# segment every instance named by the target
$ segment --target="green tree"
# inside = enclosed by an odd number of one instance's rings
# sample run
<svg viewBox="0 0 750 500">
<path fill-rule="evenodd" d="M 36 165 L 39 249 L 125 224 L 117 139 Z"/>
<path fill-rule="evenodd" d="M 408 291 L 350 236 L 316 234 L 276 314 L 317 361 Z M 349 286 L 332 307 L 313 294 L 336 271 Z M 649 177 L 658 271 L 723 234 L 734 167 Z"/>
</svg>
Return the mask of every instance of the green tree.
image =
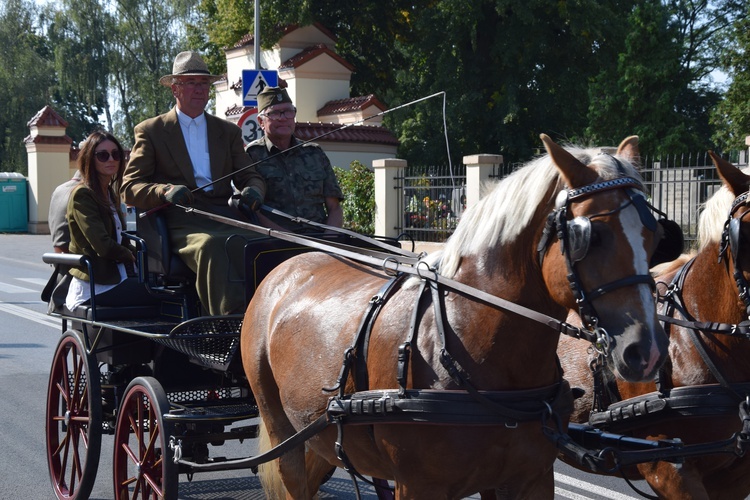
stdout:
<svg viewBox="0 0 750 500">
<path fill-rule="evenodd" d="M 483 0 L 467 4 L 456 0 L 440 0 L 431 8 L 421 12 L 415 23 L 417 43 L 402 47 L 412 65 L 399 72 L 399 85 L 419 96 L 444 89 L 448 95 L 449 134 L 453 139 L 451 150 L 456 152 L 455 162 L 463 155 L 482 152 L 501 153 L 516 159 L 528 158 L 540 145 L 538 136 L 541 131 L 566 140 L 582 135 L 586 124 L 588 82 L 600 68 L 611 67 L 614 53 L 610 40 L 618 40 L 624 32 L 625 22 L 616 12 L 628 9 L 629 2 L 608 1 L 552 2 L 541 0 Z M 389 124 L 398 131 L 402 146 L 399 152 L 411 161 L 436 162 L 445 157 L 440 137 L 441 108 L 424 106 L 410 117 L 393 117 Z"/>
<path fill-rule="evenodd" d="M 712 128 L 706 116 L 718 100 L 719 92 L 705 77 L 714 69 L 717 37 L 743 6 L 745 0 L 586 0 L 555 2 L 544 0 L 442 0 L 341 2 L 337 0 L 310 0 L 303 2 L 263 1 L 261 15 L 261 42 L 267 49 L 286 33 L 282 27 L 320 22 L 337 37 L 337 52 L 356 67 L 351 86 L 351 95 L 375 94 L 391 107 L 443 91 L 447 97 L 445 109 L 453 163 L 465 155 L 479 152 L 502 153 L 515 160 L 524 160 L 539 149 L 538 133 L 545 132 L 562 140 L 616 142 L 627 134 L 638 133 L 654 147 L 671 148 L 704 146 Z M 385 124 L 398 135 L 401 143 L 398 155 L 414 163 L 442 163 L 446 161 L 442 103 L 433 99 L 388 115 Z M 201 4 L 202 24 L 208 28 L 206 38 L 196 29 L 196 40 L 223 65 L 220 50 L 253 30 L 252 0 L 203 0 Z"/>
<path fill-rule="evenodd" d="M 668 151 L 675 151 L 685 147 L 686 119 L 676 111 L 675 103 L 679 94 L 687 85 L 687 73 L 680 68 L 681 47 L 677 41 L 674 25 L 670 24 L 669 13 L 663 6 L 660 0 L 647 0 L 640 3 L 629 16 L 630 27 L 623 50 L 619 55 L 617 67 L 602 71 L 594 81 L 589 90 L 590 99 L 588 137 L 596 143 L 614 143 L 629 135 L 638 134 L 642 143 L 652 148 L 659 146 Z"/>
<path fill-rule="evenodd" d="M 47 29 L 47 35 L 50 45 L 55 48 L 52 62 L 55 68 L 56 82 L 51 91 L 57 102 L 56 111 L 68 121 L 67 134 L 77 142 L 82 141 L 95 127 L 100 127 L 99 116 L 110 106 L 107 94 L 109 70 L 108 59 L 108 27 L 111 23 L 111 18 L 101 6 L 99 0 L 65 0 L 62 4 L 62 10 L 50 11 L 51 22 Z M 111 121 L 108 128 L 112 129 Z"/>
<path fill-rule="evenodd" d="M 711 121 L 715 128 L 714 139 L 720 149 L 741 149 L 745 147 L 745 137 L 750 134 L 750 85 L 750 6 L 748 6 L 744 17 L 739 18 L 727 32 L 721 52 L 721 67 L 729 76 L 731 80 L 724 98 L 716 107 L 711 116 Z"/>
<path fill-rule="evenodd" d="M 171 73 L 173 60 L 177 53 L 190 49 L 187 42 L 187 30 L 190 23 L 195 24 L 194 0 L 115 0 L 114 5 L 115 11 L 112 38 L 108 53 L 112 89 L 118 108 L 114 116 L 116 134 L 127 144 L 132 144 L 134 126 L 142 120 L 168 111 L 173 103 L 171 93 L 159 84 L 159 77 Z"/>
<path fill-rule="evenodd" d="M 33 3 L 23 0 L 8 0 L 0 5 L 0 46 L 5 47 L 0 53 L 0 123 L 0 131 L 2 135 L 0 142 L 0 171 L 6 171 L 27 173 L 27 156 L 23 140 L 29 133 L 27 123 L 39 110 L 52 101 L 50 90 L 54 83 L 54 71 L 50 62 L 51 54 L 49 46 L 39 30 L 37 8 Z"/>
<path fill-rule="evenodd" d="M 201 0 L 196 9 L 198 16 L 195 23 L 188 26 L 188 38 L 192 47 L 199 48 L 206 56 L 206 60 L 209 67 L 215 74 L 220 74 L 226 71 L 226 60 L 222 48 L 231 47 L 244 36 L 253 31 L 254 25 L 254 0 Z"/>
</svg>

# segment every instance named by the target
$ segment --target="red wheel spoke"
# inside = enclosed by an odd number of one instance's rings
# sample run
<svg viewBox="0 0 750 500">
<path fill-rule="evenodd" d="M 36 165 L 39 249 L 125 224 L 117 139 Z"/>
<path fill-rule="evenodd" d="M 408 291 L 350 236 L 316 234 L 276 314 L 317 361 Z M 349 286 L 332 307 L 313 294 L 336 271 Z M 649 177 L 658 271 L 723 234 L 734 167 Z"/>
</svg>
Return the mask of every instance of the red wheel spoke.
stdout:
<svg viewBox="0 0 750 500">
<path fill-rule="evenodd" d="M 48 465 L 56 498 L 60 500 L 79 500 L 88 498 L 95 482 L 101 444 L 101 402 L 99 378 L 91 380 L 90 372 L 96 367 L 94 358 L 87 353 L 81 340 L 81 332 L 66 331 L 57 345 L 50 373 L 47 398 L 46 421 L 46 436 Z"/>
<path fill-rule="evenodd" d="M 132 381 L 126 391 L 117 420 L 115 435 L 116 448 L 115 457 L 115 481 L 117 485 L 116 496 L 118 500 L 131 499 L 148 499 L 171 500 L 176 498 L 178 473 L 176 465 L 167 461 L 168 455 L 163 454 L 166 444 L 164 440 L 166 430 L 161 416 L 170 407 L 164 391 L 155 379 L 148 377 L 139 377 Z"/>
</svg>

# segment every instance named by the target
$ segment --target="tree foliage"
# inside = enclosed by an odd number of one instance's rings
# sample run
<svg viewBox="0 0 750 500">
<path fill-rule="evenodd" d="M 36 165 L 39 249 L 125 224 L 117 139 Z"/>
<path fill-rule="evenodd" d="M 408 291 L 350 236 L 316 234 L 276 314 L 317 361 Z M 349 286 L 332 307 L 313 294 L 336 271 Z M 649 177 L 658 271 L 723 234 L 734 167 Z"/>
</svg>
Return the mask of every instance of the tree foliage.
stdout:
<svg viewBox="0 0 750 500">
<path fill-rule="evenodd" d="M 740 147 L 750 130 L 747 105 L 748 9 L 745 0 L 583 0 L 550 2 L 546 0 L 386 0 L 370 1 L 308 0 L 301 2 L 262 0 L 261 41 L 265 49 L 278 42 L 286 26 L 319 22 L 337 37 L 336 51 L 356 68 L 351 81 L 351 96 L 374 94 L 389 107 L 411 104 L 385 116 L 385 123 L 400 138 L 399 156 L 413 163 L 434 164 L 447 161 L 443 121 L 446 125 L 452 162 L 474 153 L 501 153 L 513 161 L 524 160 L 538 151 L 540 131 L 562 140 L 615 144 L 628 134 L 638 134 L 646 151 L 704 150 L 710 147 Z M 170 72 L 175 53 L 189 49 L 202 51 L 214 73 L 227 71 L 223 50 L 254 29 L 254 0 L 61 0 L 42 9 L 28 0 L 8 0 L 0 5 L 0 42 L 14 50 L 0 52 L 0 102 L 4 110 L 0 123 L 5 132 L 0 148 L 0 170 L 25 169 L 23 138 L 28 132 L 24 123 L 46 104 L 50 104 L 69 121 L 69 135 L 78 141 L 101 122 L 128 146 L 137 122 L 168 110 L 172 103 L 170 92 L 158 84 L 159 77 Z M 717 66 L 730 75 L 732 84 L 725 90 L 710 79 Z"/>
<path fill-rule="evenodd" d="M 538 133 L 545 132 L 561 140 L 615 144 L 626 135 L 641 134 L 644 146 L 655 149 L 677 150 L 709 147 L 712 127 L 707 118 L 721 93 L 707 78 L 716 67 L 720 33 L 739 15 L 743 0 L 586 0 L 554 2 L 543 0 L 438 0 L 359 2 L 316 0 L 293 3 L 271 0 L 262 3 L 261 19 L 263 47 L 270 47 L 283 35 L 280 26 L 318 22 L 337 35 L 337 52 L 356 67 L 351 86 L 352 96 L 373 93 L 392 107 L 444 91 L 452 162 L 477 152 L 502 153 L 513 159 L 526 159 L 539 149 Z M 435 98 L 385 116 L 386 125 L 400 137 L 399 156 L 414 163 L 446 162 L 442 104 Z M 253 29 L 251 1 L 202 0 L 202 12 L 207 16 L 208 44 L 227 45 Z M 238 3 L 242 12 L 232 14 Z"/>
<path fill-rule="evenodd" d="M 51 21 L 47 28 L 47 38 L 54 51 L 50 62 L 54 65 L 56 80 L 51 90 L 57 102 L 56 111 L 68 121 L 67 134 L 77 142 L 83 140 L 92 129 L 99 126 L 99 117 L 108 106 L 107 92 L 109 71 L 108 56 L 108 47 L 109 19 L 105 12 L 101 9 L 97 0 L 64 0 L 62 10 L 55 11 L 48 7 L 47 12 Z"/>
<path fill-rule="evenodd" d="M 720 149 L 739 149 L 745 147 L 745 139 L 750 133 L 750 73 L 750 6 L 748 6 L 744 17 L 738 19 L 733 25 L 731 30 L 727 30 L 726 37 L 721 53 L 721 67 L 731 78 L 731 82 L 722 101 L 718 105 L 711 116 L 711 121 L 714 126 L 714 139 Z"/>
<path fill-rule="evenodd" d="M 187 27 L 194 19 L 195 2 L 188 0 L 116 0 L 114 7 L 113 38 L 109 52 L 111 89 L 119 106 L 114 118 L 116 134 L 127 144 L 132 144 L 134 126 L 142 120 L 168 111 L 173 103 L 171 93 L 159 84 L 159 77 L 171 73 L 173 60 L 177 53 L 194 48 L 187 45 Z"/>
<path fill-rule="evenodd" d="M 334 171 L 344 195 L 342 206 L 344 218 L 344 228 L 366 235 L 374 235 L 375 200 L 374 173 L 360 162 L 355 161 L 350 164 L 350 170 L 345 170 L 339 167 L 334 167 Z"/>
<path fill-rule="evenodd" d="M 3 111 L 0 115 L 0 171 L 15 171 L 27 173 L 27 158 L 23 140 L 29 134 L 28 121 L 41 109 L 52 100 L 51 89 L 54 82 L 54 70 L 52 65 L 50 48 L 44 37 L 39 34 L 39 26 L 36 21 L 38 17 L 36 6 L 32 3 L 25 0 L 8 0 L 0 5 L 0 46 L 6 49 L 0 51 L 0 106 Z"/>
</svg>

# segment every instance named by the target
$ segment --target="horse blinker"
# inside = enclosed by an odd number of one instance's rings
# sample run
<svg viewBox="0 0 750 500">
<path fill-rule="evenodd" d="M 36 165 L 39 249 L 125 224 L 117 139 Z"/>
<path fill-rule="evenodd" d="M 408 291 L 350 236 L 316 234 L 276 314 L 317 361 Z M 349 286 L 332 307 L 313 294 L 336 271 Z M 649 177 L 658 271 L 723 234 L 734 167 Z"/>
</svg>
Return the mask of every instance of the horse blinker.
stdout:
<svg viewBox="0 0 750 500">
<path fill-rule="evenodd" d="M 567 249 L 571 261 L 576 262 L 581 261 L 587 254 L 590 246 L 592 229 L 590 219 L 579 215 L 567 223 Z"/>
<path fill-rule="evenodd" d="M 679 224 L 673 220 L 665 218 L 660 218 L 657 222 L 660 228 L 660 237 L 655 250 L 649 262 L 649 266 L 653 267 L 659 264 L 672 261 L 678 258 L 684 250 L 684 238 L 682 230 Z"/>
</svg>

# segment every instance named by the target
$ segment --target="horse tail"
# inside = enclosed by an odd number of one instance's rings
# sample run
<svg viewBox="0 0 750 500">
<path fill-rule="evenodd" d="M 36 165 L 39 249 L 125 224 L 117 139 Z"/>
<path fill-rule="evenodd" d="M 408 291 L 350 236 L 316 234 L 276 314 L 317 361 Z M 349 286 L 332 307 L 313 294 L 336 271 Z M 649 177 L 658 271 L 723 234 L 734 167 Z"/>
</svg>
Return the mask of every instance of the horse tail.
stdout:
<svg viewBox="0 0 750 500">
<path fill-rule="evenodd" d="M 260 479 L 261 485 L 268 500 L 282 500 L 287 498 L 287 491 L 282 481 L 279 469 L 279 461 L 276 459 L 259 465 L 258 475 Z M 260 454 L 269 450 L 273 447 L 271 443 L 267 428 L 263 419 L 261 419 L 258 431 L 258 453 Z"/>
</svg>

